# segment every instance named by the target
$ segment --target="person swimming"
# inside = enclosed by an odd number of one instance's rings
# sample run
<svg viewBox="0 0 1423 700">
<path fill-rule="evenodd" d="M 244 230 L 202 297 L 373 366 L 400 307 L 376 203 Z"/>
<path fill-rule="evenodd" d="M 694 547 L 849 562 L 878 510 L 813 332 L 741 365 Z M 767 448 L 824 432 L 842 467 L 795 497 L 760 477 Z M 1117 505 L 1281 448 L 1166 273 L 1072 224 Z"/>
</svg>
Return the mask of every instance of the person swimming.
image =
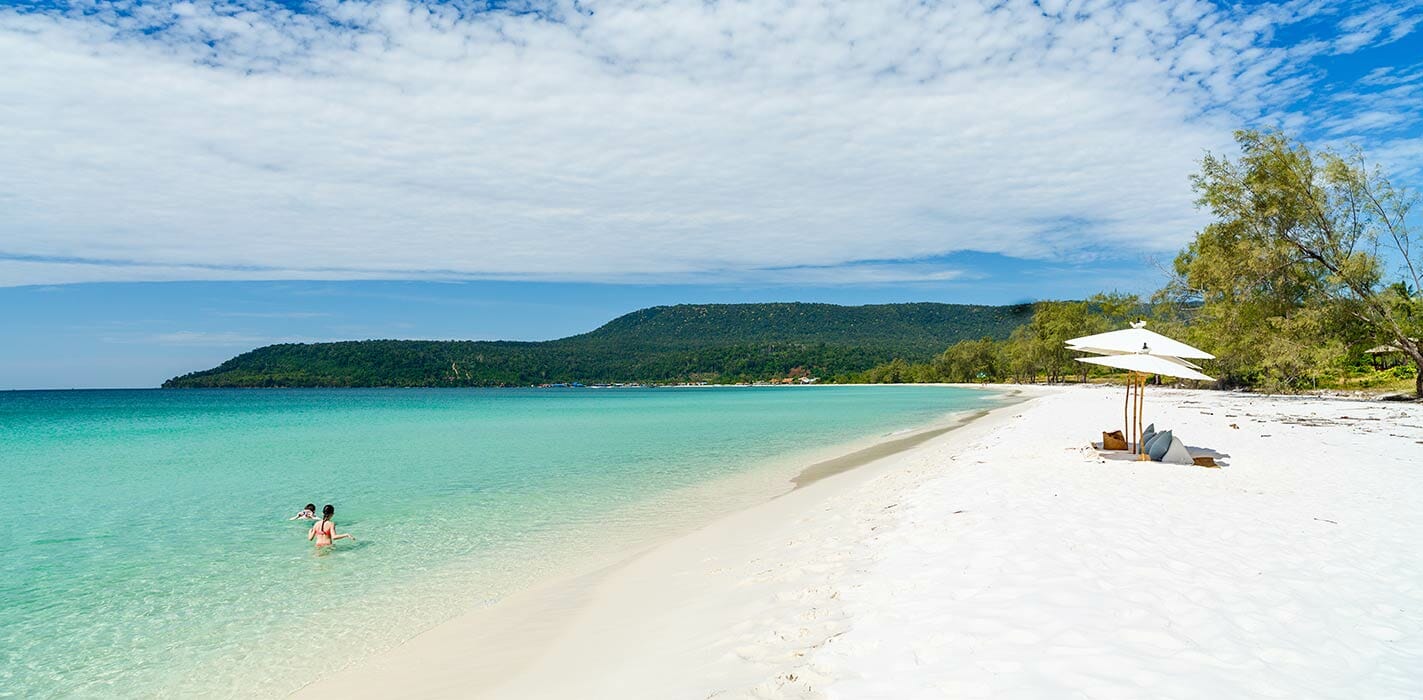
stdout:
<svg viewBox="0 0 1423 700">
<path fill-rule="evenodd" d="M 316 513 L 316 505 L 309 503 L 297 514 L 288 520 L 314 520 L 317 518 Z"/>
<path fill-rule="evenodd" d="M 308 535 L 308 541 L 314 540 L 317 548 L 334 546 L 334 540 L 347 539 L 355 541 L 353 535 L 348 533 L 336 534 L 334 522 L 331 518 L 334 514 L 334 506 L 328 504 L 323 507 L 321 521 L 313 525 Z"/>
</svg>

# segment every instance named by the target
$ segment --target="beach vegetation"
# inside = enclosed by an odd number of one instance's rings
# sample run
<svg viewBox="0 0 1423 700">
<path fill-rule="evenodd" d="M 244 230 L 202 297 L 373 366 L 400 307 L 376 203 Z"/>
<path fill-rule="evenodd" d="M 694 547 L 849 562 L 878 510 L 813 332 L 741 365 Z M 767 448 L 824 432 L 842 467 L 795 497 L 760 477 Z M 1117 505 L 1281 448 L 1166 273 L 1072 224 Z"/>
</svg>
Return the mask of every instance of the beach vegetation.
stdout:
<svg viewBox="0 0 1423 700">
<path fill-rule="evenodd" d="M 987 347 L 961 340 L 925 368 L 935 381 L 968 381 L 970 377 L 1027 382 L 1085 381 L 1108 371 L 1075 362 L 1063 340 L 1121 327 L 1138 317 L 1150 320 L 1151 328 L 1216 354 L 1208 369 L 1223 386 L 1286 392 L 1325 388 L 1397 388 L 1406 383 L 1416 396 L 1423 395 L 1423 242 L 1415 240 L 1408 224 L 1417 196 L 1392 184 L 1380 168 L 1369 165 L 1359 150 L 1312 149 L 1276 131 L 1238 131 L 1238 157 L 1207 154 L 1191 181 L 1201 207 L 1212 219 L 1171 262 L 1167 282 L 1145 302 L 1132 294 L 1101 293 L 1081 302 L 1043 302 L 1035 305 L 1030 321 Z M 863 378 L 873 382 L 883 375 L 871 370 Z M 912 366 L 900 374 L 917 376 Z"/>
<path fill-rule="evenodd" d="M 899 363 L 892 368 L 887 365 L 873 368 L 860 376 L 859 381 L 870 383 L 895 383 L 908 380 L 931 382 L 995 382 L 1000 381 L 1035 382 L 1040 377 L 1052 383 L 1071 377 L 1085 381 L 1088 367 L 1073 360 L 1076 354 L 1066 349 L 1063 342 L 1071 338 L 1107 330 L 1111 319 L 1095 297 L 1087 301 L 1048 301 L 1036 303 L 1028 322 L 1014 329 L 1006 340 L 997 340 L 990 337 L 958 341 L 929 362 L 918 364 Z M 1128 295 L 1098 295 L 1119 304 L 1139 305 L 1137 299 Z M 1112 308 L 1112 313 L 1127 313 L 1118 306 Z"/>
<path fill-rule="evenodd" d="M 1226 382 L 1233 385 L 1262 384 L 1273 389 L 1311 387 L 1347 368 L 1352 351 L 1386 342 L 1417 367 L 1423 366 L 1423 298 L 1416 291 L 1423 286 L 1423 251 L 1407 226 L 1416 196 L 1394 185 L 1358 151 L 1314 150 L 1277 132 L 1241 131 L 1235 136 L 1241 152 L 1235 159 L 1209 154 L 1192 180 L 1200 206 L 1214 218 L 1174 260 L 1173 277 L 1156 299 L 1185 311 L 1190 338 L 1215 347 Z M 1423 397 L 1423 379 L 1418 379 L 1413 390 Z"/>
</svg>

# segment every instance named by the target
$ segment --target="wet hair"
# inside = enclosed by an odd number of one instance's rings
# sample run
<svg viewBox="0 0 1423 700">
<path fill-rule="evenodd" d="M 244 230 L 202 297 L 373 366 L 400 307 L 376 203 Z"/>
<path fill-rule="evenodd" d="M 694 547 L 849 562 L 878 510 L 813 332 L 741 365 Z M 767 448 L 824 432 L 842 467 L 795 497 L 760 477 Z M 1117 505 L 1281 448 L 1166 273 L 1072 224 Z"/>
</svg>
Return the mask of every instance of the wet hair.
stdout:
<svg viewBox="0 0 1423 700">
<path fill-rule="evenodd" d="M 329 520 L 334 514 L 334 505 L 328 504 L 323 507 L 322 511 L 323 521 Z"/>
<path fill-rule="evenodd" d="M 315 512 L 316 508 L 315 504 L 311 503 L 307 503 L 303 510 Z"/>
</svg>

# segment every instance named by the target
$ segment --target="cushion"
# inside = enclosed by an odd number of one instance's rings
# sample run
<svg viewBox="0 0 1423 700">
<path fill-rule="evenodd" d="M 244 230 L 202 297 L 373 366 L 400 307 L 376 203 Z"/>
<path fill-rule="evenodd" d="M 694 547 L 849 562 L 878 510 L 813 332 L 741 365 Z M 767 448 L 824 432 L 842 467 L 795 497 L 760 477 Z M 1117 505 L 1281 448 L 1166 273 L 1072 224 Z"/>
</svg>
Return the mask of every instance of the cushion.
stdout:
<svg viewBox="0 0 1423 700">
<path fill-rule="evenodd" d="M 1160 461 L 1172 445 L 1173 439 L 1172 431 L 1166 430 L 1158 433 L 1147 447 L 1148 454 L 1152 460 Z"/>
<path fill-rule="evenodd" d="M 1148 443 L 1156 433 L 1154 424 L 1147 427 L 1143 432 L 1141 438 L 1142 445 Z"/>
<path fill-rule="evenodd" d="M 1129 447 L 1121 431 L 1115 431 L 1111 432 L 1104 432 L 1102 444 L 1104 450 L 1127 450 Z"/>
<path fill-rule="evenodd" d="M 1190 465 L 1194 464 L 1193 458 L 1184 444 L 1179 438 L 1173 436 L 1167 449 L 1159 460 L 1164 463 Z"/>
<path fill-rule="evenodd" d="M 1168 433 L 1170 431 L 1165 431 L 1161 432 L 1155 432 L 1149 437 L 1144 436 L 1141 442 L 1143 453 L 1148 453 L 1155 440 L 1161 436 L 1163 432 Z"/>
</svg>

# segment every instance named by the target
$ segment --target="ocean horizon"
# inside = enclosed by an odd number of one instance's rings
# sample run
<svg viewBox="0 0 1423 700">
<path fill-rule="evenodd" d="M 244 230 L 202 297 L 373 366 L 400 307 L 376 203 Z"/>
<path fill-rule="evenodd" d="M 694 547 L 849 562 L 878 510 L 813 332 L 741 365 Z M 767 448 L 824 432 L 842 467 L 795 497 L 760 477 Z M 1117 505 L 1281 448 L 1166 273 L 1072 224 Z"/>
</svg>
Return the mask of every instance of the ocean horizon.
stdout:
<svg viewBox="0 0 1423 700">
<path fill-rule="evenodd" d="M 463 612 L 492 604 L 515 591 L 608 558 L 789 489 L 788 478 L 818 458 L 999 404 L 1001 393 L 945 386 L 827 386 L 670 389 L 357 389 L 16 391 L 0 394 L 0 482 L 6 501 L 0 523 L 0 696 L 284 695 L 322 673 L 391 646 Z M 335 504 L 337 528 L 358 538 L 319 555 L 304 537 L 310 522 L 287 521 L 305 503 Z"/>
</svg>

